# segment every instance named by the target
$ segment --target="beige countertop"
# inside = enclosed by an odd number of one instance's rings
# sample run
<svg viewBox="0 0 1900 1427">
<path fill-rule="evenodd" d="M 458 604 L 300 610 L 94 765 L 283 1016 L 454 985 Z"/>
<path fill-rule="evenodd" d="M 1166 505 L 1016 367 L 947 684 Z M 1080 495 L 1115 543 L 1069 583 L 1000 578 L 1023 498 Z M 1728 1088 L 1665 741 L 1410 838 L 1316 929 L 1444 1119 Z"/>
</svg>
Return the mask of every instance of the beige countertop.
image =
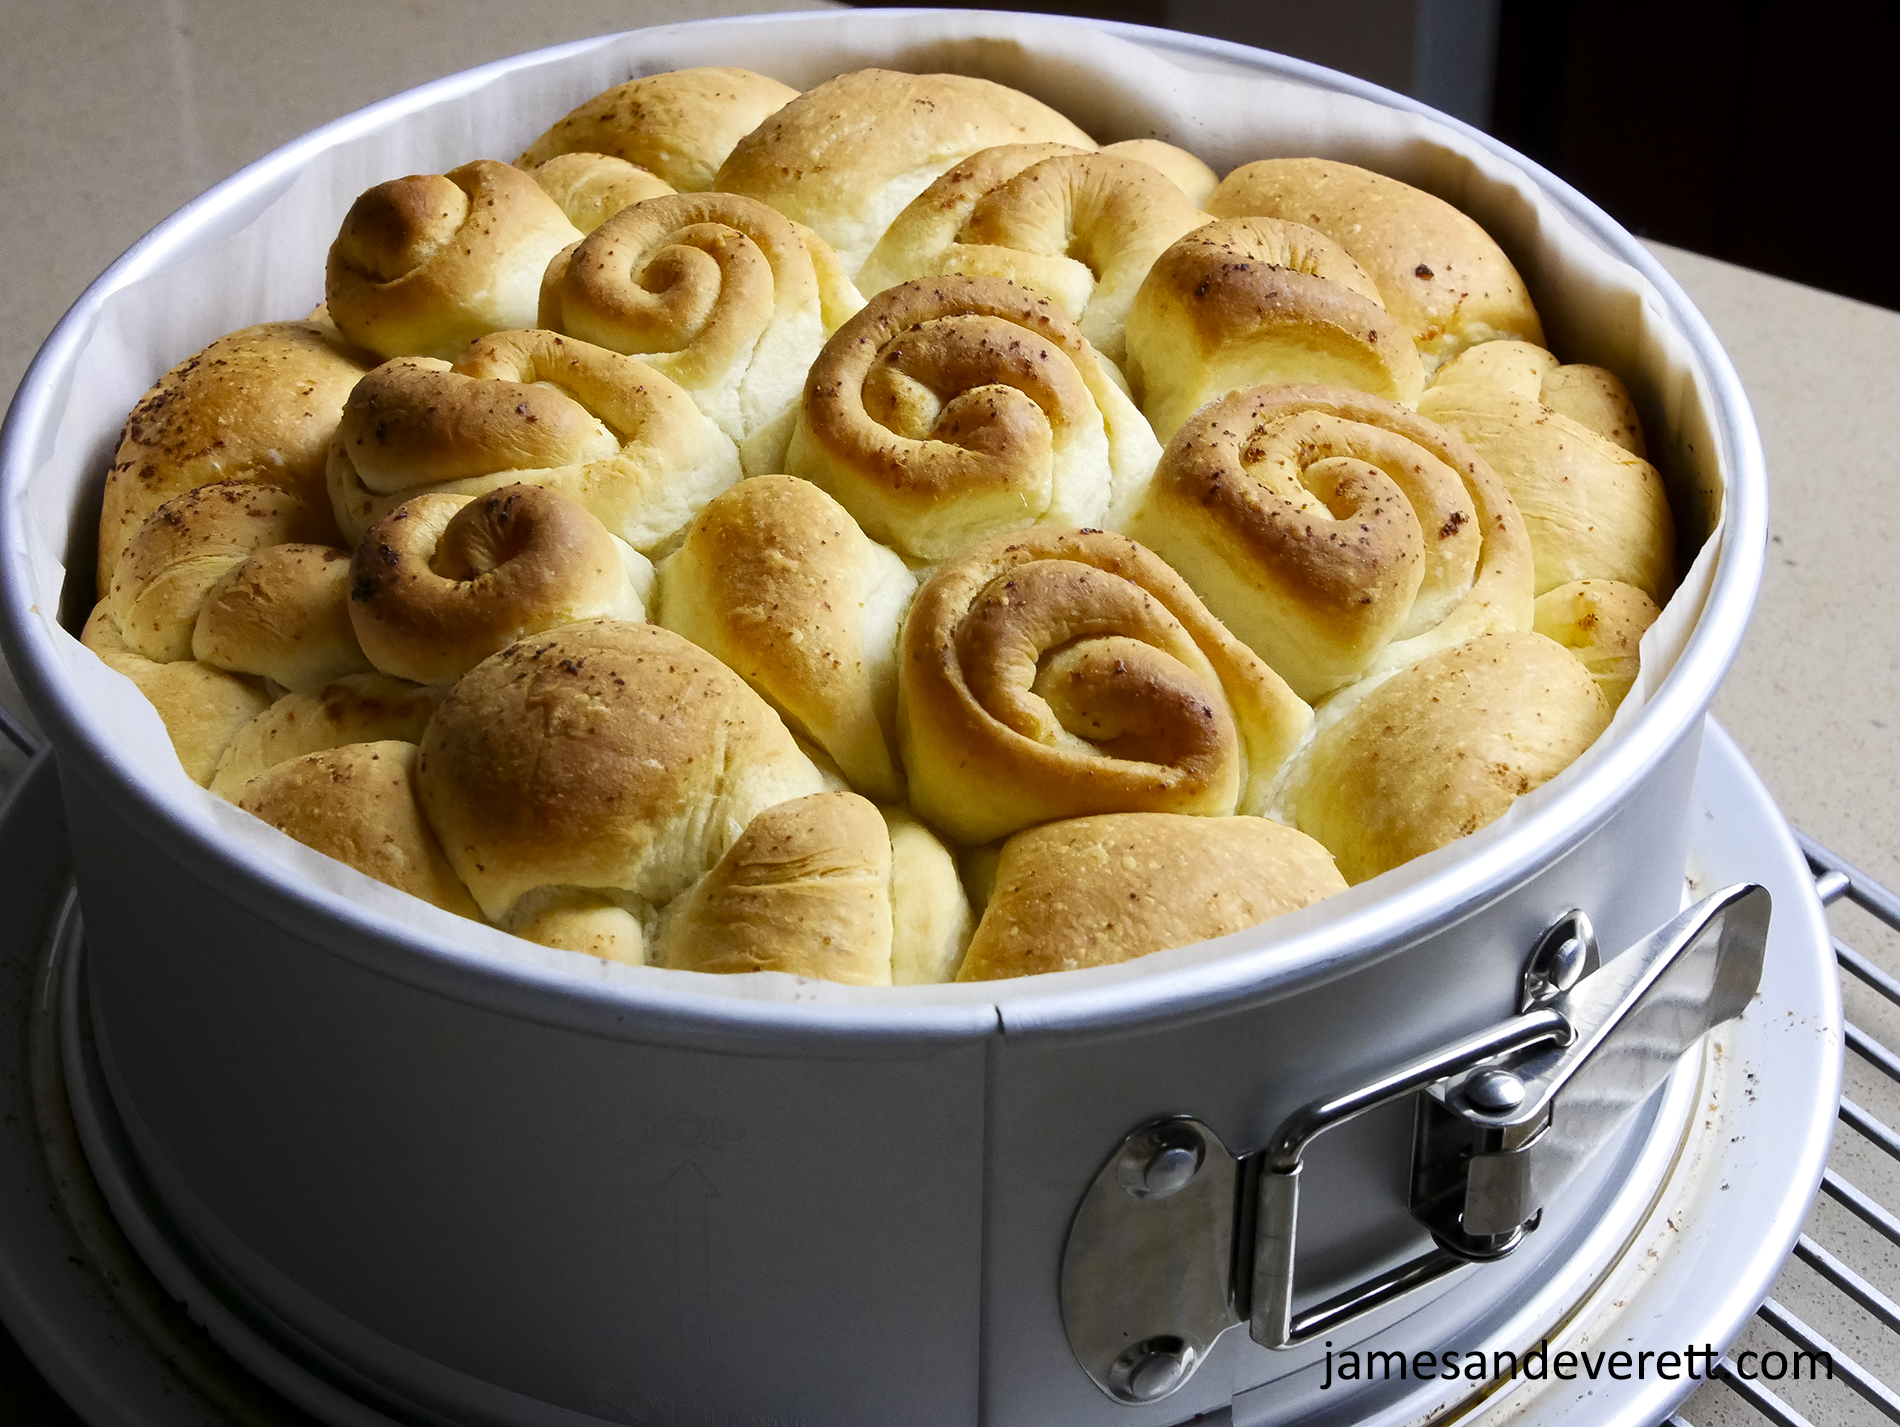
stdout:
<svg viewBox="0 0 1900 1427">
<path fill-rule="evenodd" d="M 526 8 L 507 0 L 333 0 L 321 5 L 205 0 L 0 0 L 8 44 L 0 49 L 0 82 L 11 140 L 0 163 L 0 243 L 8 279 L 0 288 L 0 391 L 10 395 L 43 337 L 92 277 L 161 218 L 229 172 L 322 122 L 429 78 L 514 52 L 597 33 L 672 20 L 777 8 L 768 0 L 583 0 Z M 1889 501 L 1900 487 L 1885 440 L 1900 405 L 1900 315 L 1677 250 L 1654 250 L 1708 317 L 1734 359 L 1761 425 L 1772 485 L 1772 546 L 1757 616 L 1716 708 L 1793 822 L 1893 885 L 1900 885 L 1900 513 Z M 0 786 L 21 766 L 0 744 Z M 0 700 L 19 708 L 18 693 L 0 668 Z M 1886 940 L 1889 964 L 1900 968 L 1900 939 Z"/>
</svg>

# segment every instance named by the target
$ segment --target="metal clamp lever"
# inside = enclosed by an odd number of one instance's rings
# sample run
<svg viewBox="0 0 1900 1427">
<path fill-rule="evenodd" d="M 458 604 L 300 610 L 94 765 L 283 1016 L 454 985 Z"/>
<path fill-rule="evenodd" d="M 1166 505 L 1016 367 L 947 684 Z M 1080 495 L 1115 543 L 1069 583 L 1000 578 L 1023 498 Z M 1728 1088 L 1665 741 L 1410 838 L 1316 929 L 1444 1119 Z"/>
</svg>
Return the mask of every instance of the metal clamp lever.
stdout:
<svg viewBox="0 0 1900 1427">
<path fill-rule="evenodd" d="M 1122 1403 L 1157 1401 L 1185 1384 L 1219 1335 L 1242 1321 L 1262 1346 L 1283 1349 L 1316 1337 L 1465 1265 L 1503 1258 L 1536 1227 L 1546 1203 L 1645 1100 L 1703 1033 L 1743 1011 L 1758 986 L 1771 906 L 1764 887 L 1739 884 L 1710 896 L 1598 970 L 1587 919 L 1574 912 L 1546 932 L 1524 969 L 1522 1013 L 1336 1096 L 1313 1102 L 1289 1116 L 1262 1151 L 1236 1156 L 1202 1122 L 1185 1116 L 1151 1122 L 1130 1133 L 1104 1166 L 1076 1211 L 1062 1265 L 1062 1308 L 1070 1343 L 1085 1370 L 1104 1392 Z M 1294 1309 L 1300 1176 L 1304 1154 L 1317 1135 L 1408 1094 L 1417 1098 L 1409 1207 L 1435 1238 L 1433 1250 L 1301 1312 Z"/>
</svg>

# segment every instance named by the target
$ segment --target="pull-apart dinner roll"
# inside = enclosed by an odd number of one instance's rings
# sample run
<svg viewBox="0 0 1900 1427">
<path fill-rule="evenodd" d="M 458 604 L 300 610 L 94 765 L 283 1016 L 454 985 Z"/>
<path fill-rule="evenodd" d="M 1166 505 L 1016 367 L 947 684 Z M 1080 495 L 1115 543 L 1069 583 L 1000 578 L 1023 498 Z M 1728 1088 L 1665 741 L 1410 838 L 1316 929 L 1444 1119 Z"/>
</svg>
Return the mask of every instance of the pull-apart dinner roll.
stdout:
<svg viewBox="0 0 1900 1427">
<path fill-rule="evenodd" d="M 443 175 L 413 175 L 369 188 L 352 206 L 331 249 L 326 272 L 326 300 L 331 319 L 347 338 L 388 358 L 419 355 L 455 360 L 472 340 L 494 332 L 533 326 L 542 274 L 554 255 L 581 236 L 553 199 L 525 171 L 491 160 L 478 160 Z"/>
<path fill-rule="evenodd" d="M 1037 530 L 985 542 L 944 565 L 919 592 L 905 625 L 900 665 L 899 732 L 914 810 L 958 843 L 977 844 L 1053 819 L 1105 812 L 1146 811 L 1215 815 L 1263 811 L 1271 781 L 1308 726 L 1310 712 L 1277 675 L 1228 633 L 1173 570 L 1132 539 L 1099 531 Z"/>
<path fill-rule="evenodd" d="M 414 786 L 414 771 L 420 752 L 412 742 L 386 741 L 346 745 L 277 763 L 249 780 L 234 797 L 236 805 L 304 844 L 373 878 L 448 911 L 480 921 L 479 910 L 447 862 L 421 814 Z"/>
<path fill-rule="evenodd" d="M 1538 596 L 1535 607 L 1535 631 L 1569 649 L 1596 681 L 1610 710 L 1614 713 L 1633 686 L 1640 667 L 1640 642 L 1645 632 L 1660 616 L 1659 606 L 1642 591 L 1627 584 L 1605 580 L 1571 582 Z"/>
<path fill-rule="evenodd" d="M 1208 211 L 1220 217 L 1263 216 L 1292 220 L 1318 229 L 1343 247 L 1373 279 L 1387 308 L 1410 332 L 1428 373 L 1469 345 L 1502 337 L 1543 344 L 1542 326 L 1522 279 L 1496 242 L 1476 222 L 1445 201 L 1397 180 L 1348 164 L 1320 158 L 1283 158 L 1250 163 L 1228 174 L 1207 202 Z"/>
<path fill-rule="evenodd" d="M 1189 151 L 1156 139 L 1131 139 L 1104 145 L 1099 151 L 1103 154 L 1140 161 L 1158 170 L 1180 189 L 1197 209 L 1203 209 L 1218 184 L 1218 175 L 1204 162 Z"/>
<path fill-rule="evenodd" d="M 454 366 L 427 358 L 397 359 L 369 374 L 350 395 L 329 460 L 329 486 L 337 518 L 354 541 L 396 507 L 424 492 L 481 495 L 517 482 L 551 488 L 577 501 L 636 550 L 649 554 L 670 541 L 711 497 L 740 478 L 736 449 L 678 387 L 642 362 L 554 333 L 539 330 L 500 333 L 473 344 Z"/>
<path fill-rule="evenodd" d="M 1531 395 L 1521 374 L 1541 349 L 1498 343 L 1479 347 L 1443 368 L 1419 403 L 1419 411 L 1462 436 L 1502 478 L 1524 519 L 1534 551 L 1539 594 L 1579 579 L 1612 580 L 1634 585 L 1659 602 L 1674 585 L 1676 527 L 1660 473 L 1632 449 L 1641 446 L 1640 427 L 1621 383 L 1601 368 L 1559 367 L 1554 358 Z M 1546 381 L 1559 401 L 1608 428 L 1600 431 L 1542 401 Z M 1492 359 L 1487 347 L 1508 348 Z"/>
<path fill-rule="evenodd" d="M 874 292 L 899 282 L 951 273 L 1005 278 L 1051 299 L 1103 355 L 1118 363 L 1126 357 L 1123 329 L 1134 296 L 1158 256 L 1176 239 L 1210 221 L 1173 182 L 1147 163 L 1119 156 L 1075 152 L 1050 145 L 1016 145 L 980 153 L 938 179 L 904 210 L 879 242 L 863 272 L 863 287 Z"/>
<path fill-rule="evenodd" d="M 1609 723 L 1610 708 L 1584 664 L 1540 633 L 1519 631 L 1486 635 L 1431 655 L 1380 684 L 1316 737 L 1291 770 L 1281 800 L 1296 825 L 1331 850 L 1347 880 L 1356 884 L 1489 825 L 1518 797 L 1544 784 L 1586 751 Z"/>
<path fill-rule="evenodd" d="M 331 440 L 348 394 L 377 358 L 348 345 L 327 321 L 266 323 L 228 334 L 170 370 L 131 411 L 106 482 L 99 537 L 98 594 L 106 594 L 121 552 L 157 507 L 195 487 L 239 479 L 278 486 L 302 498 L 314 510 L 327 509 L 323 474 Z"/>
<path fill-rule="evenodd" d="M 261 548 L 228 571 L 206 594 L 192 635 L 191 650 L 197 660 L 229 671 L 258 675 L 291 692 L 315 689 L 347 674 L 371 672 L 372 665 L 357 642 L 349 611 L 350 553 L 334 546 L 306 543 L 284 543 Z"/>
<path fill-rule="evenodd" d="M 552 490 L 517 483 L 480 496 L 428 493 L 404 504 L 370 530 L 353 555 L 347 614 L 368 657 L 384 673 L 426 684 L 450 684 L 484 659 L 527 635 L 591 618 L 643 619 L 653 571 L 646 560 L 612 534 L 580 504 Z"/>
<path fill-rule="evenodd" d="M 720 169 L 713 188 L 758 198 L 817 231 L 837 251 L 847 273 L 855 275 L 891 221 L 938 175 L 979 150 L 1002 144 L 1051 142 L 1092 151 L 1096 144 L 1068 119 L 1025 94 L 990 81 L 953 74 L 916 75 L 871 68 L 840 75 L 795 98 L 739 141 Z"/>
<path fill-rule="evenodd" d="M 916 580 L 898 556 L 867 538 L 837 502 L 806 480 L 769 474 L 743 481 L 714 499 L 691 526 L 679 550 L 661 565 L 658 621 L 718 657 L 782 714 L 795 733 L 826 750 L 855 788 L 881 799 L 901 798 L 903 785 L 894 750 L 897 644 L 901 624 Z"/>
<path fill-rule="evenodd" d="M 646 200 L 675 193 L 674 187 L 648 170 L 623 159 L 597 153 L 564 153 L 527 170 L 580 233 L 587 235 L 624 208 Z"/>
<path fill-rule="evenodd" d="M 288 542 L 317 540 L 329 523 L 300 498 L 274 486 L 239 480 L 198 487 L 170 500 L 153 512 L 122 552 L 114 568 L 104 603 L 129 649 L 159 662 L 193 658 L 194 629 L 207 595 L 234 568 L 259 549 Z"/>
<path fill-rule="evenodd" d="M 981 981 L 1108 965 L 1244 930 L 1347 888 L 1330 854 L 1313 839 L 1262 817 L 1196 817 L 1157 813 L 1123 813 L 1058 821 L 1020 833 L 1003 845 L 992 892 L 957 980 Z"/>
<path fill-rule="evenodd" d="M 1218 617 L 1308 700 L 1494 629 L 1529 629 L 1533 615 L 1531 547 L 1524 526 L 1497 476 L 1459 438 L 1408 409 L 1344 387 L 1284 386 L 1240 391 L 1196 413 L 1173 437 L 1140 510 L 1125 528 L 1179 570 Z"/>
<path fill-rule="evenodd" d="M 1345 250 L 1314 228 L 1270 218 L 1219 219 L 1183 237 L 1164 252 L 1142 282 L 1127 319 L 1127 373 L 1158 436 L 1167 441 L 1197 409 L 1243 387 L 1292 383 L 1321 383 L 1353 388 L 1405 405 L 1415 405 L 1424 385 L 1424 370 L 1408 333 L 1385 309 L 1371 280 Z"/>
<path fill-rule="evenodd" d="M 678 635 L 652 625 L 597 619 L 521 641 L 475 668 L 452 688 L 424 735 L 419 780 L 424 810 L 451 864 L 490 919 L 516 934 L 625 961 L 640 962 L 652 914 L 711 870 L 754 817 L 773 805 L 823 790 L 822 777 L 772 710 L 731 671 Z"/>
<path fill-rule="evenodd" d="M 1647 456 L 1642 424 L 1626 386 L 1607 368 L 1585 364 L 1564 364 L 1546 348 L 1522 341 L 1498 340 L 1472 346 L 1437 371 L 1432 386 L 1470 385 L 1487 386 L 1556 411 L 1639 458 Z"/>
<path fill-rule="evenodd" d="M 953 974 L 969 934 L 970 914 L 948 852 L 919 824 L 901 814 L 886 814 L 855 792 L 827 792 L 778 804 L 758 814 L 710 872 L 668 907 L 659 922 L 657 963 L 672 969 L 728 974 L 771 970 L 851 984 L 882 985 L 945 981 Z"/>
<path fill-rule="evenodd" d="M 202 786 L 210 783 L 223 753 L 235 737 L 272 704 L 259 679 L 238 675 L 189 659 L 158 663 L 128 648 L 104 601 L 99 603 L 81 633 L 81 643 L 110 668 L 128 678 L 158 713 L 186 775 Z"/>
<path fill-rule="evenodd" d="M 209 785 L 212 792 L 231 801 L 250 780 L 277 763 L 348 745 L 392 741 L 417 743 L 442 696 L 442 692 L 375 672 L 345 676 L 320 688 L 292 694 L 277 700 L 235 734 L 224 750 Z"/>
<path fill-rule="evenodd" d="M 1151 430 L 1086 340 L 1048 300 L 999 279 L 946 276 L 881 292 L 829 341 L 811 370 L 787 458 L 787 471 L 813 481 L 839 500 L 869 535 L 914 560 L 937 561 L 988 536 L 1036 524 L 1075 525 L 1114 524 L 1151 476 L 1160 451 Z"/>
<path fill-rule="evenodd" d="M 743 445 L 750 473 L 778 470 L 782 462 L 794 404 L 828 332 L 863 304 L 820 238 L 756 200 L 725 193 L 663 196 L 623 210 L 548 265 L 538 319 L 544 326 L 640 359 L 682 387 L 734 442 L 760 441 L 756 452 Z"/>
<path fill-rule="evenodd" d="M 736 143 L 796 96 L 798 91 L 762 75 L 734 67 L 702 67 L 663 72 L 636 78 L 589 99 L 549 128 L 516 161 L 527 168 L 576 151 L 624 159 L 656 174 L 678 191 L 696 191 L 714 188 L 713 177 Z"/>
</svg>

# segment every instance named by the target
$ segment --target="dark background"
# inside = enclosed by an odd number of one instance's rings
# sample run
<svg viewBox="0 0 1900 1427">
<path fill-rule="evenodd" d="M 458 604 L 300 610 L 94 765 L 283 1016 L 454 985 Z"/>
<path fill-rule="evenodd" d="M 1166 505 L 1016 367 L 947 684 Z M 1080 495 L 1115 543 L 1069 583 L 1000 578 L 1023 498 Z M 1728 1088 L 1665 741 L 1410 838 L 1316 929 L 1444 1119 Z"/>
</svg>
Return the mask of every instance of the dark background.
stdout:
<svg viewBox="0 0 1900 1427">
<path fill-rule="evenodd" d="M 1329 65 L 1419 98 L 1490 132 L 1575 185 L 1637 234 L 1890 308 L 1900 309 L 1900 236 L 1888 227 L 1900 165 L 1894 151 L 1896 70 L 1900 68 L 1900 5 L 1685 3 L 1680 0 L 1207 0 L 1043 0 L 1015 7 L 1105 18 L 1218 36 Z"/>
</svg>

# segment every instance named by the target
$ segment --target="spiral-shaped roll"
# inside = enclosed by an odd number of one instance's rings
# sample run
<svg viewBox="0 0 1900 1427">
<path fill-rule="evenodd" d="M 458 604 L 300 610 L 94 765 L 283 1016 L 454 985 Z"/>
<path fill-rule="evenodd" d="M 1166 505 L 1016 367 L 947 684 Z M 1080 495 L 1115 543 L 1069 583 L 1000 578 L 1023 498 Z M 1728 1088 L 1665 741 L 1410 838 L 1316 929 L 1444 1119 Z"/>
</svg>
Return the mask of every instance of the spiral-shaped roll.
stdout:
<svg viewBox="0 0 1900 1427">
<path fill-rule="evenodd" d="M 1210 221 L 1171 181 L 1145 162 L 1111 155 L 1068 152 L 1044 157 L 1012 173 L 1013 160 L 995 165 L 995 181 L 971 203 L 965 221 L 943 242 L 936 241 L 942 214 L 955 209 L 984 176 L 969 173 L 983 155 L 960 167 L 941 193 L 934 184 L 900 216 L 867 263 L 867 286 L 950 273 L 1004 278 L 1050 297 L 1100 353 L 1119 363 L 1125 356 L 1124 324 L 1137 290 L 1158 256 L 1178 238 Z"/>
<path fill-rule="evenodd" d="M 1139 509 L 1125 528 L 1170 562 L 1237 636 L 1278 671 L 1302 697 L 1313 701 L 1359 678 L 1390 672 L 1432 651 L 1495 630 L 1530 628 L 1534 570 L 1525 525 L 1496 474 L 1461 439 L 1406 408 L 1344 387 L 1286 386 L 1242 390 L 1200 411 L 1176 432 Z"/>
<path fill-rule="evenodd" d="M 229 570 L 206 594 L 192 634 L 191 649 L 196 660 L 230 671 L 258 675 L 291 692 L 312 690 L 348 674 L 369 672 L 372 667 L 358 643 L 349 614 L 350 553 L 334 546 L 294 542 L 263 547 Z"/>
<path fill-rule="evenodd" d="M 455 365 L 414 357 L 386 363 L 359 383 L 346 405 L 329 457 L 328 485 L 337 519 L 353 542 L 396 507 L 424 492 L 481 495 L 518 482 L 555 489 L 586 507 L 613 533 L 644 554 L 666 543 L 718 492 L 740 477 L 736 449 L 677 386 L 641 362 L 552 332 L 533 330 L 497 334 L 474 344 Z"/>
<path fill-rule="evenodd" d="M 604 617 L 639 621 L 645 617 L 643 594 L 652 580 L 651 566 L 578 503 L 552 490 L 517 483 L 480 496 L 428 493 L 404 504 L 370 530 L 352 557 L 348 617 L 365 652 L 380 671 L 422 684 L 447 684 L 520 638 L 581 620 Z"/>
<path fill-rule="evenodd" d="M 1198 408 L 1246 386 L 1310 382 L 1355 388 L 1407 405 L 1415 405 L 1424 385 L 1424 371 L 1408 332 L 1383 308 L 1373 282 L 1345 251 L 1317 230 L 1274 218 L 1217 219 L 1180 239 L 1161 254 L 1137 291 L 1127 318 L 1127 373 L 1158 436 L 1168 440 Z"/>
<path fill-rule="evenodd" d="M 586 152 L 623 159 L 652 172 L 681 192 L 714 188 L 713 177 L 736 143 L 799 94 L 795 89 L 762 75 L 737 67 L 699 67 L 639 76 L 593 97 L 552 125 L 521 156 L 517 163 L 528 168 L 572 152 Z"/>
<path fill-rule="evenodd" d="M 610 217 L 636 203 L 675 192 L 673 186 L 646 169 L 625 160 L 598 153 L 577 152 L 561 154 L 527 170 L 546 194 L 558 204 L 570 223 L 582 234 L 591 233 Z"/>
<path fill-rule="evenodd" d="M 1269 785 L 1310 722 L 1310 711 L 1276 674 L 1229 634 L 1174 571 L 1136 541 L 1103 531 L 1037 530 L 987 541 L 944 565 L 920 591 L 905 625 L 900 668 L 899 736 L 914 809 L 959 843 L 980 843 L 1056 818 L 1125 811 L 1225 814 L 1263 810 Z"/>
<path fill-rule="evenodd" d="M 418 355 L 455 360 L 474 339 L 496 332 L 533 326 L 542 276 L 551 258 L 582 236 L 535 180 L 522 170 L 491 160 L 478 160 L 441 175 L 414 175 L 380 184 L 364 192 L 351 207 L 328 257 L 325 292 L 329 315 L 346 338 L 387 358 Z"/>
<path fill-rule="evenodd" d="M 1115 524 L 1152 475 L 1160 448 L 1146 422 L 1079 332 L 1047 299 L 996 278 L 946 276 L 882 292 L 834 335 L 812 367 L 787 456 L 787 470 L 828 490 L 869 534 L 914 560 L 939 560 L 991 535 L 1030 526 Z"/>
<path fill-rule="evenodd" d="M 549 265 L 542 292 L 540 323 L 607 349 L 638 357 L 685 390 L 728 436 L 742 444 L 772 426 L 778 430 L 746 465 L 753 472 L 776 470 L 782 461 L 792 406 L 829 331 L 827 310 L 841 317 L 862 304 L 821 240 L 755 199 L 714 193 L 657 197 L 621 211 Z"/>
<path fill-rule="evenodd" d="M 1543 344 L 1542 327 L 1525 283 L 1495 240 L 1474 220 L 1440 198 L 1398 180 L 1349 164 L 1321 158 L 1282 158 L 1249 163 L 1228 174 L 1208 201 L 1208 211 L 1220 217 L 1263 216 L 1292 220 L 1318 229 L 1343 247 L 1374 280 L 1385 306 L 1413 337 L 1428 374 L 1467 346 L 1503 337 Z"/>
<path fill-rule="evenodd" d="M 99 530 L 97 593 L 106 595 L 121 552 L 156 508 L 193 488 L 231 479 L 280 486 L 320 511 L 328 507 L 323 488 L 326 457 L 344 404 L 355 384 L 377 362 L 374 355 L 348 345 L 328 321 L 262 324 L 225 335 L 166 373 L 129 414 L 106 484 Z"/>
</svg>

